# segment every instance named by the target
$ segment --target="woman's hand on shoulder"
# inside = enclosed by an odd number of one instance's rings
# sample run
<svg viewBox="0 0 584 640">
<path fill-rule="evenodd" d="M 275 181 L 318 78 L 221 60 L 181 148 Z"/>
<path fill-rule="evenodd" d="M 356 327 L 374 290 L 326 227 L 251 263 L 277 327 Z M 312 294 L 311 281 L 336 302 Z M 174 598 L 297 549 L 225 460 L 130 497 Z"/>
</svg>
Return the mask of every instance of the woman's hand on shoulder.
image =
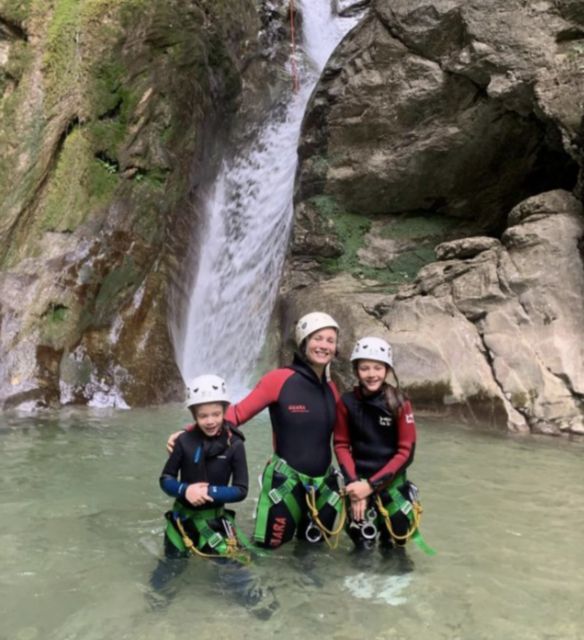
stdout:
<svg viewBox="0 0 584 640">
<path fill-rule="evenodd" d="M 176 440 L 184 431 L 182 430 L 178 431 L 171 434 L 168 439 L 166 445 L 167 452 L 170 454 L 173 452 Z"/>
<path fill-rule="evenodd" d="M 185 494 L 186 499 L 195 507 L 200 506 L 208 502 L 213 502 L 213 499 L 208 494 L 208 483 L 202 482 L 189 484 Z"/>
</svg>

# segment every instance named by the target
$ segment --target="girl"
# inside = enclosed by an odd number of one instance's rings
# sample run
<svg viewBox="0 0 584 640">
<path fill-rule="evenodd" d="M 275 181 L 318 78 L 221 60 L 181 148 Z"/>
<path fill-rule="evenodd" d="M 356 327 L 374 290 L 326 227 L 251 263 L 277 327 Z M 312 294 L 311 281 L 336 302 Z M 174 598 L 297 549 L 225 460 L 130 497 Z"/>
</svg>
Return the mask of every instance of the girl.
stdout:
<svg viewBox="0 0 584 640">
<path fill-rule="evenodd" d="M 418 527 L 421 508 L 417 499 L 417 489 L 406 477 L 406 469 L 413 461 L 416 438 L 415 423 L 410 402 L 397 386 L 392 386 L 385 381 L 390 371 L 396 380 L 391 347 L 384 339 L 366 336 L 357 342 L 350 358 L 359 384 L 351 392 L 345 393 L 337 403 L 337 417 L 334 429 L 334 449 L 346 483 L 346 492 L 350 502 L 350 515 L 349 534 L 357 548 L 371 548 L 378 537 L 383 547 L 403 546 L 410 537 L 431 553 L 419 534 Z"/>
</svg>

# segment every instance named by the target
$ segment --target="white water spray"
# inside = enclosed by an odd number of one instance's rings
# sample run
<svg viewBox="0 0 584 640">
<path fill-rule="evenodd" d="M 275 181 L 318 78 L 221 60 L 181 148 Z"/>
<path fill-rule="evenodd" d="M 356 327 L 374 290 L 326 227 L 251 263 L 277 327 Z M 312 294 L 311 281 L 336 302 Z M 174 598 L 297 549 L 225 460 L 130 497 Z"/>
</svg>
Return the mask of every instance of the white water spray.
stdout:
<svg viewBox="0 0 584 640">
<path fill-rule="evenodd" d="M 357 23 L 359 18 L 340 18 L 332 15 L 330 0 L 307 0 L 299 3 L 303 18 L 304 46 L 297 52 L 301 86 L 285 107 L 269 115 L 254 141 L 241 153 L 223 162 L 212 195 L 206 204 L 205 218 L 208 222 L 201 248 L 196 280 L 181 335 L 174 335 L 177 358 L 183 377 L 187 380 L 196 375 L 213 372 L 226 378 L 233 389 L 244 387 L 260 353 L 277 292 L 292 221 L 292 200 L 301 122 L 310 95 L 327 60 L 344 35 Z"/>
</svg>

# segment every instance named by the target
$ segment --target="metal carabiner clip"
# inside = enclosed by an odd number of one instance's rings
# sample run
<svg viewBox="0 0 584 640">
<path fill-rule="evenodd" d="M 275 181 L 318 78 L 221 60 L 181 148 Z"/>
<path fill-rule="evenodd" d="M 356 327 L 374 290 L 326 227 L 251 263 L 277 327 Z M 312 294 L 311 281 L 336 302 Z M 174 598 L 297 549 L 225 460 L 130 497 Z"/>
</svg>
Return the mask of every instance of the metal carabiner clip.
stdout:
<svg viewBox="0 0 584 640">
<path fill-rule="evenodd" d="M 378 531 L 376 526 L 373 522 L 367 521 L 363 521 L 360 526 L 360 532 L 362 537 L 366 540 L 373 540 L 376 538 Z"/>
<path fill-rule="evenodd" d="M 317 527 L 315 523 L 311 520 L 308 525 L 306 529 L 305 536 L 308 542 L 313 543 L 317 543 L 321 541 L 323 537 L 321 530 Z"/>
</svg>

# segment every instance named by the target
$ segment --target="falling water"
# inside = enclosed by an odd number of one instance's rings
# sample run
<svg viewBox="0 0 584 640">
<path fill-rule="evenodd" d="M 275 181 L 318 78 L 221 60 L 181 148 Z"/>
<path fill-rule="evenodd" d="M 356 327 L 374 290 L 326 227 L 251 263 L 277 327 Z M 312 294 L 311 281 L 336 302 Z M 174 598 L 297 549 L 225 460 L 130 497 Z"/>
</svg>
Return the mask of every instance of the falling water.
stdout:
<svg viewBox="0 0 584 640">
<path fill-rule="evenodd" d="M 291 95 L 284 109 L 276 108 L 267 117 L 255 140 L 234 157 L 224 160 L 211 196 L 206 203 L 207 229 L 202 241 L 196 281 L 191 296 L 182 338 L 175 337 L 177 359 L 185 379 L 211 370 L 224 376 L 236 387 L 243 386 L 259 355 L 277 292 L 292 220 L 292 198 L 301 123 L 309 97 L 328 58 L 342 38 L 358 21 L 359 17 L 341 18 L 332 14 L 330 0 L 306 0 L 297 4 L 303 15 L 303 48 L 296 51 L 301 84 L 299 90 Z"/>
</svg>

